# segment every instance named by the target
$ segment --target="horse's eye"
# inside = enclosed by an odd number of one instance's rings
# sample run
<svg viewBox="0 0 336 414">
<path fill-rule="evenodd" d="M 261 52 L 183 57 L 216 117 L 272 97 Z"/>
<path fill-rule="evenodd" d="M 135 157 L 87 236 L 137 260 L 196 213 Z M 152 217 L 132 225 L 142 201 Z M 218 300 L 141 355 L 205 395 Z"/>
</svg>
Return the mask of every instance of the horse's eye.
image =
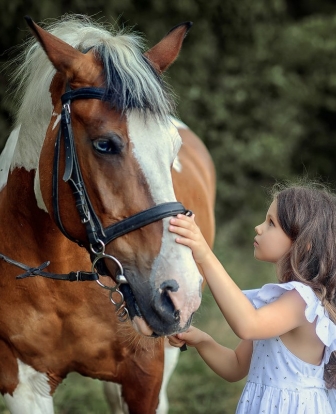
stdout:
<svg viewBox="0 0 336 414">
<path fill-rule="evenodd" d="M 120 141 L 116 139 L 104 138 L 99 138 L 95 140 L 92 143 L 95 150 L 101 154 L 120 154 L 123 146 Z"/>
</svg>

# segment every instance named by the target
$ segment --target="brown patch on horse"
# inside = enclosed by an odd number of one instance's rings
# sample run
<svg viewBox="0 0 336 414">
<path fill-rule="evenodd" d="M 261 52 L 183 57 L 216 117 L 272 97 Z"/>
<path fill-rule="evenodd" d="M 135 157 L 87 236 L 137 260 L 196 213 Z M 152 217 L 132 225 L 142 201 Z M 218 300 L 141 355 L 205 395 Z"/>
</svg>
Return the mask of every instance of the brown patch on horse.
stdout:
<svg viewBox="0 0 336 414">
<path fill-rule="evenodd" d="M 0 390 L 1 394 L 10 393 L 8 394 L 12 395 L 18 384 L 18 368 L 17 361 L 10 346 L 4 341 L 0 340 L 0 353 L 1 357 L 0 362 Z"/>
</svg>

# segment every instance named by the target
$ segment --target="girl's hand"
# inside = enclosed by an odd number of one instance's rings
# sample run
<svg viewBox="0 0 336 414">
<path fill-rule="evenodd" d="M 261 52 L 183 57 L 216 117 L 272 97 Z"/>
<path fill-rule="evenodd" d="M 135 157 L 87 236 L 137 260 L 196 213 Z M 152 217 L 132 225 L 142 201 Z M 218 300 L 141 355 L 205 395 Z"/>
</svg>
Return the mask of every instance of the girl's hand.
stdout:
<svg viewBox="0 0 336 414">
<path fill-rule="evenodd" d="M 176 347 L 181 347 L 185 344 L 192 347 L 197 347 L 200 343 L 204 341 L 209 337 L 208 334 L 193 326 L 190 326 L 188 330 L 182 333 L 176 335 L 170 336 L 168 336 L 168 340 L 170 345 Z"/>
<path fill-rule="evenodd" d="M 176 238 L 176 242 L 183 245 L 188 246 L 192 251 L 194 258 L 197 263 L 202 264 L 208 256 L 212 253 L 210 248 L 204 238 L 201 232 L 194 219 L 196 215 L 192 215 L 191 217 L 181 214 L 178 214 L 177 217 L 172 218 L 170 221 L 169 231 L 176 233 L 179 237 Z"/>
</svg>

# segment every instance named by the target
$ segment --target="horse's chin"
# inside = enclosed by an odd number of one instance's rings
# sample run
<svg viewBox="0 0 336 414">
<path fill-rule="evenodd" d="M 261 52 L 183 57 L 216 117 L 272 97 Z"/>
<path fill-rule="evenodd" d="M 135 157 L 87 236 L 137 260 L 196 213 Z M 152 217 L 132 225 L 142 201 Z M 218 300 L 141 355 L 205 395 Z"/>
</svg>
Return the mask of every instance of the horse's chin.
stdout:
<svg viewBox="0 0 336 414">
<path fill-rule="evenodd" d="M 136 316 L 132 319 L 132 324 L 135 330 L 139 333 L 145 336 L 152 337 L 154 333 L 155 337 L 156 336 L 153 331 L 147 323 L 142 317 Z"/>
<path fill-rule="evenodd" d="M 186 330 L 190 326 L 192 319 L 193 314 L 182 329 L 179 325 L 179 322 L 175 323 L 174 325 L 164 326 L 163 322 L 156 324 L 157 328 L 156 330 L 155 325 L 155 319 L 153 324 L 151 324 L 151 317 L 147 318 L 141 310 L 139 304 L 138 304 L 131 288 L 129 284 L 124 284 L 119 287 L 124 297 L 126 307 L 133 327 L 136 332 L 142 335 L 147 337 L 156 338 L 174 334 Z"/>
<path fill-rule="evenodd" d="M 129 313 L 130 318 L 132 322 L 132 325 L 136 332 L 142 335 L 149 337 L 157 337 L 153 330 L 146 321 L 143 316 L 130 286 L 128 285 L 122 285 L 120 289 L 124 296 L 125 303 Z"/>
</svg>

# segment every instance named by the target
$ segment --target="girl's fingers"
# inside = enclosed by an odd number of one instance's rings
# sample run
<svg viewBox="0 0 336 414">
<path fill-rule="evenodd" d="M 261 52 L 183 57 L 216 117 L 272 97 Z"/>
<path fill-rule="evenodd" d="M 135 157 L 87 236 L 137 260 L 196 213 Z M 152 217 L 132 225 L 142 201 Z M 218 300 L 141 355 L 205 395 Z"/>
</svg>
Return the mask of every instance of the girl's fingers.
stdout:
<svg viewBox="0 0 336 414">
<path fill-rule="evenodd" d="M 170 225 L 169 228 L 170 231 L 184 237 L 191 239 L 195 238 L 195 232 L 194 234 L 191 230 L 184 228 L 172 225 Z"/>
<path fill-rule="evenodd" d="M 172 336 L 168 337 L 169 344 L 172 346 L 176 347 L 180 347 L 184 345 L 186 341 L 180 340 L 176 337 L 177 336 L 171 337 Z"/>
<path fill-rule="evenodd" d="M 191 240 L 183 237 L 178 237 L 175 239 L 176 243 L 186 246 L 192 249 L 193 243 Z"/>
<path fill-rule="evenodd" d="M 187 237 L 192 237 L 198 234 L 199 233 L 198 228 L 195 223 L 191 222 L 186 222 L 185 220 L 181 220 L 177 218 L 172 218 L 170 221 L 170 231 L 172 231 L 178 234 L 180 234 Z"/>
<path fill-rule="evenodd" d="M 175 217 L 174 217 L 169 221 L 173 224 L 175 224 L 181 227 L 187 227 L 185 228 L 192 227 L 196 224 L 195 223 L 193 218 L 194 216 L 189 217 L 181 214 L 179 214 Z"/>
<path fill-rule="evenodd" d="M 177 227 L 187 229 L 192 229 L 192 227 L 191 223 L 187 223 L 182 220 L 181 220 L 174 218 L 170 220 L 170 224 Z"/>
</svg>

